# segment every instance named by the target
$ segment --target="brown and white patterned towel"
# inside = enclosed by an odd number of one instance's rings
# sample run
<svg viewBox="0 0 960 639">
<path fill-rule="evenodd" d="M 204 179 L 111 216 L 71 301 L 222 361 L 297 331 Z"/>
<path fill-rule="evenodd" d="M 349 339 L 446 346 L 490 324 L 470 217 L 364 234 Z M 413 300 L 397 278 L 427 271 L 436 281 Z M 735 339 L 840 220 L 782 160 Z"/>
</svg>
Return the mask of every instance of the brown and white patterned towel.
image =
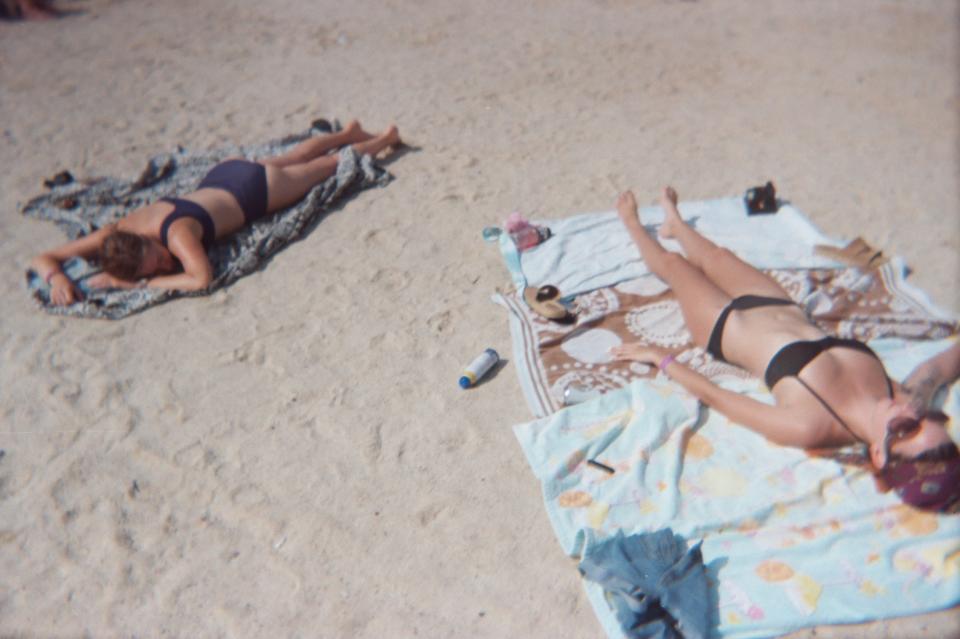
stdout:
<svg viewBox="0 0 960 639">
<path fill-rule="evenodd" d="M 622 343 L 638 341 L 671 349 L 680 361 L 710 378 L 727 376 L 747 378 L 751 375 L 738 367 L 716 361 L 701 348 L 694 345 L 685 326 L 676 297 L 658 277 L 649 275 L 610 287 L 602 288 L 575 297 L 578 315 L 575 325 L 563 326 L 532 314 L 519 293 L 501 294 L 497 300 L 510 311 L 516 366 L 529 407 L 539 418 L 561 409 L 564 390 L 569 386 L 602 392 L 623 387 L 635 379 L 653 377 L 658 373 L 654 368 L 634 362 L 611 361 L 607 349 Z M 958 321 L 933 307 L 919 290 L 905 282 L 906 266 L 898 258 L 869 271 L 855 268 L 810 270 L 790 269 L 768 271 L 824 332 L 865 341 L 885 337 L 927 340 L 946 337 L 960 331 Z"/>
</svg>

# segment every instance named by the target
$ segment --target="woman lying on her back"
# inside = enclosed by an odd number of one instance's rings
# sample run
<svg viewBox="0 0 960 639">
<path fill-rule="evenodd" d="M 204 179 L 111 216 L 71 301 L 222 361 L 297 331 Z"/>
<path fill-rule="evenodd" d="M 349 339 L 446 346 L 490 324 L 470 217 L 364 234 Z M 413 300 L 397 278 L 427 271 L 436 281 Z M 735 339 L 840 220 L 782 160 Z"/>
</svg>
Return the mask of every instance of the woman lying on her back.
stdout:
<svg viewBox="0 0 960 639">
<path fill-rule="evenodd" d="M 349 143 L 358 154 L 374 154 L 401 141 L 394 125 L 377 136 L 365 132 L 355 119 L 339 132 L 306 140 L 284 155 L 255 161 L 231 158 L 215 166 L 200 183 L 198 189 L 180 198 L 165 198 L 135 210 L 116 223 L 39 255 L 32 260 L 31 266 L 51 287 L 51 300 L 58 305 L 70 304 L 82 296 L 76 286 L 61 270 L 61 263 L 70 257 L 99 258 L 104 272 L 90 279 L 90 285 L 96 287 L 133 288 L 142 286 L 187 291 L 203 290 L 212 282 L 212 268 L 206 252 L 215 240 L 230 234 L 260 218 L 271 215 L 299 201 L 314 187 L 333 175 L 337 171 L 338 157 L 326 153 Z"/>
<path fill-rule="evenodd" d="M 679 241 L 687 257 L 667 251 L 641 226 L 633 193 L 622 193 L 617 204 L 619 215 L 651 271 L 668 283 L 677 296 L 686 323 L 695 341 L 720 361 L 728 361 L 764 378 L 777 403 L 771 406 L 719 387 L 703 376 L 674 360 L 665 349 L 633 342 L 611 349 L 616 358 L 653 364 L 709 406 L 780 445 L 808 448 L 840 447 L 858 442 L 865 444 L 874 467 L 888 486 L 897 490 L 903 500 L 918 507 L 939 511 L 960 509 L 960 452 L 946 431 L 947 415 L 915 404 L 909 390 L 889 378 L 879 358 L 862 342 L 825 335 L 773 280 L 697 233 L 679 217 L 676 191 L 667 186 L 660 199 L 666 215 L 659 234 Z M 941 360 L 956 363 L 955 348 Z"/>
</svg>

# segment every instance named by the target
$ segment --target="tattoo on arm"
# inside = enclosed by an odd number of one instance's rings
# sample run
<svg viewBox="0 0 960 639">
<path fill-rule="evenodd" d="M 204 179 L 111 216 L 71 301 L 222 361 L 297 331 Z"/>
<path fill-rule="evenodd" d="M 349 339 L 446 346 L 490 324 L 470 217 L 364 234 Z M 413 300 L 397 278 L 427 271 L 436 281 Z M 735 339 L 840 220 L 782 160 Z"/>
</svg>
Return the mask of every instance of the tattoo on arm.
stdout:
<svg viewBox="0 0 960 639">
<path fill-rule="evenodd" d="M 910 402 L 913 407 L 918 410 L 922 410 L 927 408 L 932 400 L 936 392 L 943 383 L 936 370 L 930 370 L 914 379 L 908 380 L 908 383 L 902 387 L 910 398 Z"/>
</svg>

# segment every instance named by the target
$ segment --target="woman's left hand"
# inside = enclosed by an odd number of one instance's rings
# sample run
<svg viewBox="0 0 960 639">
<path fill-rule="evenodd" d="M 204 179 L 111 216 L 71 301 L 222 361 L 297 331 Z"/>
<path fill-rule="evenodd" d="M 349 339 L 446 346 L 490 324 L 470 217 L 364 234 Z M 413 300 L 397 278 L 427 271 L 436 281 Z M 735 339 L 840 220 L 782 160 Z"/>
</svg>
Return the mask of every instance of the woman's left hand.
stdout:
<svg viewBox="0 0 960 639">
<path fill-rule="evenodd" d="M 639 343 L 627 343 L 610 349 L 610 353 L 617 361 L 635 361 L 654 366 L 658 366 L 661 361 L 671 352 L 666 349 Z"/>
</svg>

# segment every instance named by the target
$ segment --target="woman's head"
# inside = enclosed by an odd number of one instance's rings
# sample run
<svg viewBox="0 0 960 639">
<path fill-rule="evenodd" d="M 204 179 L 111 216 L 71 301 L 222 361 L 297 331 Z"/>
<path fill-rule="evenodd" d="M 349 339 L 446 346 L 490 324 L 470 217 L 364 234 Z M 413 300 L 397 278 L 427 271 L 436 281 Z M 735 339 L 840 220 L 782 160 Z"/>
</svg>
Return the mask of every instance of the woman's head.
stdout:
<svg viewBox="0 0 960 639">
<path fill-rule="evenodd" d="M 888 456 L 912 457 L 941 444 L 952 441 L 945 427 L 950 418 L 940 411 L 919 410 L 903 398 L 878 400 L 870 424 L 871 456 L 876 467 L 881 468 Z"/>
<path fill-rule="evenodd" d="M 960 508 L 960 451 L 945 428 L 950 417 L 939 411 L 918 411 L 907 406 L 892 405 L 884 428 L 882 440 L 871 444 L 870 450 L 874 465 L 887 486 L 896 491 L 905 502 L 919 508 L 938 511 L 951 511 Z"/>
<path fill-rule="evenodd" d="M 115 231 L 106 237 L 100 251 L 101 263 L 105 271 L 121 279 L 130 281 L 162 271 L 170 271 L 173 267 L 173 259 L 169 252 L 158 243 L 137 234 L 121 231 Z"/>
<path fill-rule="evenodd" d="M 930 449 L 913 458 L 891 456 L 884 467 L 880 469 L 879 474 L 887 486 L 895 491 L 904 502 L 921 509 L 942 512 L 960 512 L 960 449 L 952 442 L 947 442 Z"/>
<path fill-rule="evenodd" d="M 122 231 L 115 231 L 105 238 L 100 253 L 102 265 L 105 271 L 118 278 L 131 281 L 136 280 L 139 275 L 144 256 L 147 251 L 147 240 L 139 235 Z"/>
</svg>

